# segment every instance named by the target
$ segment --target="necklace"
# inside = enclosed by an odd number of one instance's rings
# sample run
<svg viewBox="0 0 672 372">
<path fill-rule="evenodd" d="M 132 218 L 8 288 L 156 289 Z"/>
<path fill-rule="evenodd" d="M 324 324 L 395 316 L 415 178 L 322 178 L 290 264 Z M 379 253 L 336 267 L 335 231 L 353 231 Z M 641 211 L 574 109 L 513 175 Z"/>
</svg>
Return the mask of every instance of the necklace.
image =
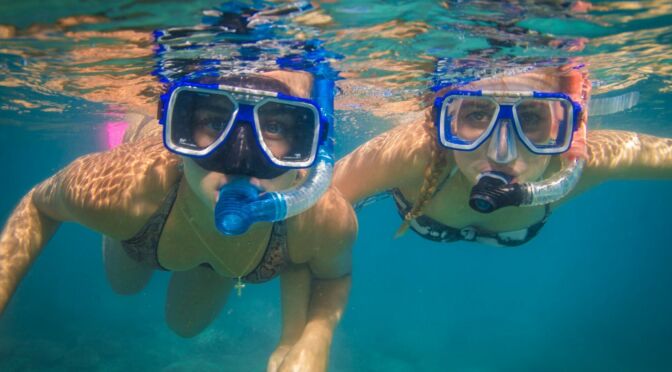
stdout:
<svg viewBox="0 0 672 372">
<path fill-rule="evenodd" d="M 229 268 L 219 256 L 214 251 L 201 235 L 198 230 L 192 223 L 193 218 L 187 214 L 185 210 L 185 206 L 180 203 L 179 208 L 183 216 L 201 243 L 206 249 L 229 273 L 234 274 L 234 279 L 236 279 L 236 283 L 234 285 L 235 290 L 236 288 L 238 298 L 242 296 L 242 290 L 247 286 L 242 280 L 242 275 L 248 272 L 248 271 L 255 262 L 256 255 L 253 255 L 251 260 L 245 268 L 239 275 L 235 276 L 235 272 Z"/>
</svg>

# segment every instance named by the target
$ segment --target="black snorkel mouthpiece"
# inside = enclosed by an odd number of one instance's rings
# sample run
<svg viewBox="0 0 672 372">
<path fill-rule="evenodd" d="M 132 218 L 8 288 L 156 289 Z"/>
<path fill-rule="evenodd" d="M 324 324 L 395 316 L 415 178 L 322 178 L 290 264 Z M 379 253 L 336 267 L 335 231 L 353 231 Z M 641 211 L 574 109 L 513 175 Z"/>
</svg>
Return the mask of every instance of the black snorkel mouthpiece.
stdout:
<svg viewBox="0 0 672 372">
<path fill-rule="evenodd" d="M 472 188 L 469 201 L 469 204 L 471 208 L 481 213 L 490 213 L 500 208 L 508 206 L 519 206 L 524 200 L 524 188 L 519 184 L 515 183 L 511 183 L 511 177 L 505 173 L 494 171 L 482 173 L 479 177 L 476 185 Z"/>
</svg>

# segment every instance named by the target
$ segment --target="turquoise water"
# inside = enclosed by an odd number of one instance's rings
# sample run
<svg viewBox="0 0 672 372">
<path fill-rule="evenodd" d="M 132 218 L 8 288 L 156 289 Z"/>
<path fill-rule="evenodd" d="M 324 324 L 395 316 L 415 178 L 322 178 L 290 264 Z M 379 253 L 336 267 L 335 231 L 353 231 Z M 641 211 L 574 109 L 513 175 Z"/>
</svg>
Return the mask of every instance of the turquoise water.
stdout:
<svg viewBox="0 0 672 372">
<path fill-rule="evenodd" d="M 389 199 L 360 211 L 360 235 L 355 248 L 352 295 L 331 347 L 331 371 L 672 371 L 672 279 L 669 225 L 672 181 L 614 181 L 598 186 L 556 210 L 538 237 L 519 249 L 500 249 L 465 243 L 436 245 L 409 234 L 398 240 L 391 239 L 400 222 Z M 377 133 L 415 116 L 406 110 L 394 111 L 394 105 L 416 96 L 425 88 L 434 57 L 498 59 L 544 56 L 580 56 L 589 64 L 596 95 L 611 96 L 638 90 L 641 103 L 626 112 L 591 119 L 590 127 L 632 130 L 671 138 L 672 8 L 664 2 L 595 2 L 593 11 L 579 15 L 545 5 L 519 7 L 482 1 L 414 1 L 331 1 L 320 4 L 329 22 L 304 28 L 326 40 L 328 48 L 347 56 L 335 65 L 347 79 L 338 83 L 342 93 L 337 99 L 337 139 L 341 156 Z M 153 102 L 148 75 L 152 68 L 150 42 L 141 36 L 155 28 L 197 23 L 209 2 L 177 2 L 29 1 L 16 5 L 0 4 L 0 24 L 14 26 L 17 36 L 0 40 L 0 155 L 7 180 L 1 187 L 0 218 L 3 222 L 24 193 L 78 156 L 105 148 L 103 123 L 121 106 L 150 107 Z M 25 278 L 0 321 L 0 371 L 65 370 L 261 371 L 280 334 L 278 283 L 248 287 L 242 299 L 232 296 L 219 318 L 202 335 L 185 341 L 172 333 L 163 322 L 163 310 L 168 274 L 158 272 L 147 289 L 137 296 L 118 296 L 111 291 L 103 272 L 99 235 L 66 223 L 46 248 Z M 549 39 L 570 41 L 578 37 L 589 38 L 584 50 L 575 52 L 547 47 Z M 97 16 L 94 23 L 59 28 L 59 18 L 83 14 Z M 134 94 L 118 95 L 120 84 Z"/>
</svg>

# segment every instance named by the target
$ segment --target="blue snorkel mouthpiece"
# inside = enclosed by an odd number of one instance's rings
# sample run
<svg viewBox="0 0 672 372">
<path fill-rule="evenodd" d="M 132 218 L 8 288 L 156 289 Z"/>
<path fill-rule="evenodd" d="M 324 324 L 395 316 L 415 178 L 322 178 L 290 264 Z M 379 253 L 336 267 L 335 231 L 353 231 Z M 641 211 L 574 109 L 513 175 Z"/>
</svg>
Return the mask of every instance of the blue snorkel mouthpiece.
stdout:
<svg viewBox="0 0 672 372">
<path fill-rule="evenodd" d="M 319 150 L 316 165 L 310 170 L 303 183 L 289 190 L 278 192 L 267 192 L 261 193 L 260 189 L 244 180 L 235 181 L 221 188 L 215 208 L 215 226 L 222 234 L 230 236 L 244 234 L 255 222 L 273 222 L 283 220 L 300 214 L 314 205 L 328 188 L 332 177 L 334 161 L 331 146 L 325 146 Z"/>
<path fill-rule="evenodd" d="M 221 188 L 219 192 L 219 197 L 215 207 L 215 223 L 216 227 L 222 234 L 230 236 L 235 235 L 239 235 L 245 233 L 253 223 L 260 221 L 275 221 L 278 210 L 277 202 L 274 197 L 275 193 L 265 193 L 261 194 L 261 190 L 257 187 L 244 180 L 239 180 L 228 184 Z"/>
<path fill-rule="evenodd" d="M 315 204 L 327 190 L 330 184 L 334 166 L 333 143 L 333 131 L 334 119 L 333 107 L 335 80 L 339 79 L 338 72 L 330 68 L 330 60 L 341 59 L 340 55 L 325 50 L 321 40 L 296 40 L 294 31 L 298 26 L 290 25 L 287 19 L 313 8 L 309 1 L 298 1 L 283 5 L 256 0 L 248 7 L 246 2 L 232 1 L 207 12 L 202 24 L 195 27 L 176 28 L 155 32 L 157 64 L 154 74 L 158 76 L 161 82 L 174 86 L 183 82 L 196 82 L 205 78 L 280 70 L 306 71 L 314 76 L 312 98 L 316 101 L 327 130 L 321 135 L 314 162 L 307 171 L 301 183 L 287 190 L 271 192 L 264 192 L 244 179 L 234 181 L 220 188 L 214 216 L 216 228 L 224 235 L 242 235 L 256 222 L 273 222 L 287 219 L 305 211 Z M 205 159 L 200 165 L 209 170 L 233 175 L 259 177 L 251 172 L 260 170 L 258 164 L 241 165 L 239 169 L 223 169 L 210 164 L 203 166 Z M 165 126 L 167 122 L 170 94 L 163 94 L 159 110 L 159 122 Z M 231 156 L 212 158 L 213 164 L 232 161 Z"/>
</svg>

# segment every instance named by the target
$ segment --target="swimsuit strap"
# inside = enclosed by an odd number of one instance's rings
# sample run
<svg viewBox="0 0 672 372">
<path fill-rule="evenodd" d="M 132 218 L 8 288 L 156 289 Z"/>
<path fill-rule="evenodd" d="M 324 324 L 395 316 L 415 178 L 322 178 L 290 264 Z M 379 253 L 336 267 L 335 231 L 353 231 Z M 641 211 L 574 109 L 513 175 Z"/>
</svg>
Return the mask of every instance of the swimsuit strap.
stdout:
<svg viewBox="0 0 672 372">
<path fill-rule="evenodd" d="M 289 255 L 287 240 L 287 233 L 286 220 L 274 222 L 265 253 L 257 267 L 251 272 L 242 278 L 243 281 L 249 283 L 262 283 L 271 280 L 285 269 L 291 261 Z"/>
<path fill-rule="evenodd" d="M 390 197 L 392 190 L 388 190 L 372 195 L 361 200 L 357 202 L 353 205 L 353 209 L 358 212 L 363 208 L 368 206 L 372 204 Z"/>
<path fill-rule="evenodd" d="M 158 260 L 158 248 L 160 239 L 167 220 L 177 197 L 181 177 L 170 189 L 159 208 L 151 215 L 145 224 L 133 237 L 121 241 L 121 245 L 128 256 L 137 261 L 159 269 L 166 270 L 160 264 Z"/>
<path fill-rule="evenodd" d="M 530 240 L 536 236 L 549 218 L 551 214 L 550 204 L 546 204 L 544 215 L 541 220 L 525 229 L 522 238 L 516 238 L 506 237 L 512 232 L 503 232 L 499 233 L 482 231 L 475 227 L 469 226 L 460 229 L 445 225 L 425 215 L 418 216 L 415 220 L 411 221 L 410 228 L 423 238 L 437 242 L 441 242 L 445 243 L 463 240 L 468 241 L 474 241 L 502 246 L 506 246 L 511 247 L 520 245 Z M 400 217 L 404 217 L 407 212 L 411 210 L 413 206 L 398 189 L 393 189 L 391 193 L 395 201 Z"/>
</svg>

